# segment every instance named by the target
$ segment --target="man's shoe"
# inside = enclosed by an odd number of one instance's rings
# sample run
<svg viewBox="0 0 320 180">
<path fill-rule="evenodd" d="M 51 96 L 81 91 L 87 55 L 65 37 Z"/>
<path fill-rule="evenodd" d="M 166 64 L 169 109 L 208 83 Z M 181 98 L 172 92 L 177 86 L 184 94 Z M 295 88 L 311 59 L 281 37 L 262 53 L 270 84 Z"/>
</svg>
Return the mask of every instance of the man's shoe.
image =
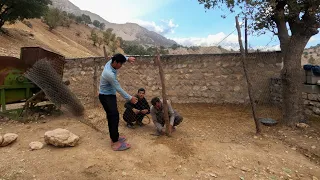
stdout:
<svg viewBox="0 0 320 180">
<path fill-rule="evenodd" d="M 141 127 L 145 125 L 142 123 L 143 122 L 138 121 L 135 123 Z"/>
<path fill-rule="evenodd" d="M 135 128 L 133 124 L 127 124 L 127 127 L 132 129 L 136 129 Z"/>
</svg>

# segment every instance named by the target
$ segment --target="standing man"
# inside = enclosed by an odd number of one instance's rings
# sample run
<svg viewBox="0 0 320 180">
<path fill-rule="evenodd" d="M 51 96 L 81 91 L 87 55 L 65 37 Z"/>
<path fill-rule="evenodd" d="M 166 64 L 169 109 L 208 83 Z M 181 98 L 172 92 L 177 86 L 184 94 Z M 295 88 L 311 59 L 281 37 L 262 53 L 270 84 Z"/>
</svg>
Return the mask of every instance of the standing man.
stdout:
<svg viewBox="0 0 320 180">
<path fill-rule="evenodd" d="M 146 115 L 150 113 L 150 108 L 149 104 L 145 98 L 145 90 L 144 88 L 140 88 L 139 90 L 138 88 L 138 94 L 135 96 L 138 98 L 138 102 L 135 104 L 133 104 L 129 101 L 126 102 L 124 106 L 125 106 L 126 109 L 123 115 L 123 119 L 127 122 L 127 127 L 133 129 L 134 127 L 133 121 L 134 123 L 135 121 L 137 125 L 142 126 L 144 126 L 143 125 L 142 121 L 145 116 Z"/>
<path fill-rule="evenodd" d="M 152 107 L 151 105 L 150 113 L 152 117 L 152 119 L 157 131 L 157 135 L 163 135 L 165 131 L 164 125 L 165 125 L 164 115 L 163 102 L 158 97 L 154 97 L 151 101 Z M 169 101 L 167 100 L 168 107 L 168 111 L 170 126 L 169 125 L 170 128 L 169 129 L 171 133 L 174 129 L 175 131 L 175 126 L 179 125 L 182 122 L 183 118 L 180 114 L 173 109 Z"/>
<path fill-rule="evenodd" d="M 119 114 L 117 106 L 117 102 L 116 93 L 117 92 L 125 99 L 129 101 L 134 104 L 137 102 L 137 97 L 131 96 L 122 89 L 117 79 L 117 70 L 121 68 L 123 64 L 127 61 L 131 63 L 135 62 L 135 57 L 127 57 L 121 54 L 115 54 L 112 59 L 107 62 L 101 75 L 99 95 L 99 99 L 106 113 L 107 117 L 110 137 L 112 141 L 111 146 L 113 150 L 118 151 L 129 149 L 131 145 L 125 142 L 125 137 L 119 137 L 118 127 L 119 125 Z"/>
</svg>

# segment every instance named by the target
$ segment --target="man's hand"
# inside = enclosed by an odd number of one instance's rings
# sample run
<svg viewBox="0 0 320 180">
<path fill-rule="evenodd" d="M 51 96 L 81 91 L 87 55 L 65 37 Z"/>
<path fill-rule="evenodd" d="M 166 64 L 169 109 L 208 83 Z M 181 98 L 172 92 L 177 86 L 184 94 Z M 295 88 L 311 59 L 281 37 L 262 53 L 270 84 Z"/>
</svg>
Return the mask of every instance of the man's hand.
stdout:
<svg viewBox="0 0 320 180">
<path fill-rule="evenodd" d="M 146 114 L 148 111 L 149 110 L 145 109 L 141 111 L 142 114 Z"/>
<path fill-rule="evenodd" d="M 130 101 L 132 104 L 136 104 L 138 101 L 137 97 L 133 96 L 132 97 Z"/>
<path fill-rule="evenodd" d="M 140 111 L 137 109 L 133 108 L 132 111 L 136 114 L 138 114 Z"/>
<path fill-rule="evenodd" d="M 135 57 L 130 57 L 129 56 L 128 61 L 131 63 L 135 62 Z"/>
</svg>

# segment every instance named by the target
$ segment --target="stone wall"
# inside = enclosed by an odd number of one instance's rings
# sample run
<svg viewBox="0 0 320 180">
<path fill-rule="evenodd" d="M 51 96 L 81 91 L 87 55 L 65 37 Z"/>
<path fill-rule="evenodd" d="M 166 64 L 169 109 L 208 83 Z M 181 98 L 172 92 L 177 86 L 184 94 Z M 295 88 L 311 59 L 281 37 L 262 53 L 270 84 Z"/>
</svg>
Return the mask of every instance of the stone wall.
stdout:
<svg viewBox="0 0 320 180">
<path fill-rule="evenodd" d="M 199 55 L 166 55 L 161 57 L 161 60 L 165 75 L 167 94 L 170 99 L 176 103 L 233 103 L 237 104 L 242 103 L 248 103 L 248 96 L 246 83 L 240 54 L 201 54 Z M 150 101 L 152 97 L 161 95 L 161 84 L 158 72 L 158 68 L 154 61 L 154 57 L 150 56 L 136 57 L 136 61 L 134 64 L 126 63 L 118 72 L 118 79 L 124 90 L 131 94 L 135 94 L 138 88 L 142 87 L 146 89 L 146 98 Z M 266 103 L 270 103 L 269 78 L 280 75 L 281 65 L 280 52 L 265 52 L 263 53 L 249 53 L 248 58 L 249 76 L 252 81 L 254 95 L 259 102 Z M 69 59 L 65 65 L 64 78 L 71 81 L 71 88 L 85 104 L 91 104 L 93 101 L 93 80 L 94 66 L 98 66 L 98 79 L 101 74 L 103 67 L 107 61 L 101 57 L 96 58 L 74 59 Z M 123 98 L 118 99 L 123 101 Z"/>
<path fill-rule="evenodd" d="M 319 116 L 320 114 L 320 94 L 316 93 L 311 93 L 303 92 L 302 94 L 303 98 L 305 114 L 310 115 L 314 115 Z M 279 107 L 283 106 L 282 105 L 282 83 L 280 78 L 271 78 L 270 85 L 270 92 L 272 105 L 273 104 Z"/>
</svg>

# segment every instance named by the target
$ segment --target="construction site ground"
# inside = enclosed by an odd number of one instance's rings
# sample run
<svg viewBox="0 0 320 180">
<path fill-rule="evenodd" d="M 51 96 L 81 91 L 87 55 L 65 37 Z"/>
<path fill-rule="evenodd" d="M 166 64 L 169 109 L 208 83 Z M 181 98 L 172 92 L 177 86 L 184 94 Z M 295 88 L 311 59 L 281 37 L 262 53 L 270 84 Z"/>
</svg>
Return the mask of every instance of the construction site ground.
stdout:
<svg viewBox="0 0 320 180">
<path fill-rule="evenodd" d="M 271 127 L 262 126 L 262 135 L 256 135 L 254 122 L 249 107 L 230 105 L 192 104 L 173 104 L 174 108 L 185 118 L 170 138 L 165 136 L 159 137 L 151 135 L 155 131 L 152 122 L 146 126 L 133 129 L 126 128 L 124 121 L 120 119 L 120 134 L 126 136 L 132 148 L 126 151 L 118 152 L 112 151 L 110 147 L 110 140 L 107 134 L 99 132 L 80 122 L 81 118 L 85 119 L 96 125 L 102 131 L 107 132 L 107 125 L 104 112 L 102 108 L 88 109 L 83 117 L 74 117 L 67 114 L 57 117 L 49 117 L 25 124 L 13 121 L 0 122 L 0 134 L 12 132 L 19 135 L 17 141 L 6 147 L 0 148 L 0 179 L 24 179 L 28 180 L 33 179 L 43 180 L 50 179 L 54 180 L 73 179 L 81 180 L 90 179 L 100 180 L 113 179 L 147 180 L 166 179 L 173 180 L 188 179 L 255 179 L 259 180 L 270 179 L 294 179 L 313 180 L 320 179 L 320 168 L 319 164 L 320 150 L 320 121 L 311 119 L 310 123 L 311 127 L 304 129 L 297 129 L 287 128 L 279 125 Z M 62 148 L 45 145 L 42 149 L 33 151 L 29 150 L 29 143 L 33 141 L 39 141 L 44 143 L 44 132 L 58 128 L 64 128 L 81 137 L 79 143 L 76 147 Z M 263 108 L 265 112 L 260 111 L 259 116 L 277 116 L 276 109 Z"/>
</svg>

